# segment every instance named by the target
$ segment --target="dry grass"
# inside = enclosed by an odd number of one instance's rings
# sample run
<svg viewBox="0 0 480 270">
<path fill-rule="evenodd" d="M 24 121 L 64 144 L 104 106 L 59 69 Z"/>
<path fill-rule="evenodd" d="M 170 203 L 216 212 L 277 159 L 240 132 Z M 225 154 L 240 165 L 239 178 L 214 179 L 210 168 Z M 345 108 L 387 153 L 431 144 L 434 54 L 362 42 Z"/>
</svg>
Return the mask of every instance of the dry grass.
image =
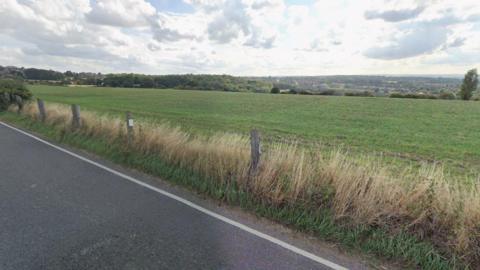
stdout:
<svg viewBox="0 0 480 270">
<path fill-rule="evenodd" d="M 294 143 L 273 145 L 264 151 L 261 158 L 261 164 L 258 174 L 252 178 L 248 178 L 249 156 L 249 138 L 233 134 L 218 134 L 209 138 L 192 136 L 167 124 L 155 125 L 148 123 L 137 123 L 134 128 L 135 138 L 130 148 L 140 152 L 159 155 L 168 162 L 175 165 L 187 166 L 202 175 L 223 183 L 236 181 L 240 187 L 262 200 L 274 205 L 300 203 L 312 208 L 330 207 L 337 221 L 347 224 L 363 224 L 385 228 L 392 232 L 406 229 L 417 236 L 427 239 L 443 250 L 456 254 L 472 262 L 480 262 L 480 201 L 478 184 L 466 184 L 465 179 L 452 179 L 445 175 L 441 167 L 425 166 L 419 169 L 406 168 L 403 172 L 392 175 L 389 169 L 378 160 L 367 156 L 353 160 L 345 153 L 338 151 L 323 153 L 297 147 Z M 86 111 L 82 111 L 82 128 L 77 131 L 90 136 L 98 136 L 112 141 L 125 138 L 125 128 L 123 119 L 102 116 Z M 61 105 L 47 104 L 47 124 L 52 125 L 66 132 L 71 132 L 71 108 Z M 23 113 L 37 120 L 38 111 L 34 104 L 25 106 Z M 479 183 L 478 179 L 469 179 L 469 183 Z"/>
</svg>

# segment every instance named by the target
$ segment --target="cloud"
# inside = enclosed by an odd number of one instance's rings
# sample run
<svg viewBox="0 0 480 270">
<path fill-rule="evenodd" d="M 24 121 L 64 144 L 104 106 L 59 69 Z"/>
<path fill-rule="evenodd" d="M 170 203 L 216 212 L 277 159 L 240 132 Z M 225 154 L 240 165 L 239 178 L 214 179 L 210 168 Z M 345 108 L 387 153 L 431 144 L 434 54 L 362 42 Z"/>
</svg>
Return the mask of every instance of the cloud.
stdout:
<svg viewBox="0 0 480 270">
<path fill-rule="evenodd" d="M 175 42 L 183 40 L 202 40 L 200 35 L 203 30 L 197 31 L 192 27 L 185 22 L 190 22 L 196 20 L 190 16 L 177 16 L 161 14 L 158 14 L 155 18 L 151 19 L 150 24 L 152 33 L 155 40 L 161 42 Z M 180 29 L 179 25 L 185 29 Z"/>
<path fill-rule="evenodd" d="M 176 26 L 188 25 L 187 22 L 190 18 L 176 16 L 168 13 L 160 13 L 149 3 L 143 0 L 125 0 L 121 1 L 115 0 L 108 0 L 104 1 L 98 1 L 94 3 L 91 11 L 86 16 L 87 20 L 92 23 L 111 26 L 124 28 L 139 27 L 150 28 L 153 39 L 160 42 L 175 42 L 183 40 L 188 40 L 201 39 L 192 29 L 187 29 L 187 31 L 183 31 Z"/>
<path fill-rule="evenodd" d="M 69 58 L 90 59 L 98 61 L 117 61 L 126 57 L 114 53 L 130 44 L 130 38 L 117 29 L 101 27 L 90 27 L 85 21 L 85 15 L 91 11 L 88 0 L 84 1 L 77 0 L 73 1 L 50 1 L 42 0 L 30 2 L 20 2 L 7 0 L 6 4 L 0 6 L 0 17 L 10 23 L 6 24 L 0 23 L 0 30 L 7 34 L 17 42 L 23 55 L 46 58 L 47 63 L 50 56 Z"/>
<path fill-rule="evenodd" d="M 145 26 L 149 24 L 149 18 L 156 14 L 155 8 L 149 3 L 142 0 L 125 0 L 121 1 L 113 0 L 96 0 L 94 3 L 90 12 L 86 14 L 86 18 L 92 23 L 112 26 L 125 27 L 132 27 Z"/>
<path fill-rule="evenodd" d="M 254 33 L 244 44 L 244 45 L 249 46 L 256 48 L 259 48 L 270 49 L 274 47 L 274 43 L 276 39 L 276 36 L 264 37 L 260 37 L 260 38 L 255 34 L 258 32 L 254 32 Z"/>
<path fill-rule="evenodd" d="M 260 9 L 269 8 L 281 5 L 281 1 L 275 0 L 257 0 L 251 5 L 252 9 Z"/>
<path fill-rule="evenodd" d="M 259 14 L 265 14 L 265 10 L 274 10 L 282 4 L 277 0 L 269 0 L 251 3 L 240 0 L 230 0 L 218 5 L 213 9 L 211 4 L 207 5 L 211 10 L 217 10 L 208 24 L 207 29 L 208 36 L 210 40 L 220 44 L 226 44 L 236 40 L 241 44 L 252 47 L 268 49 L 273 47 L 276 40 L 276 33 L 263 23 L 263 21 L 258 20 Z"/>
<path fill-rule="evenodd" d="M 425 7 L 420 6 L 418 7 L 413 9 L 409 9 L 389 10 L 380 12 L 380 11 L 373 10 L 369 10 L 364 13 L 364 15 L 367 20 L 380 19 L 381 19 L 388 22 L 398 22 L 415 18 L 421 14 L 425 9 Z"/>
<path fill-rule="evenodd" d="M 457 50 L 455 54 L 451 54 L 445 53 L 431 59 L 427 61 L 427 64 L 434 65 L 451 65 L 462 66 L 464 70 L 472 68 L 472 65 L 479 64 L 480 62 L 480 54 L 476 51 L 462 51 L 457 48 L 452 48 L 452 50 Z"/>
<path fill-rule="evenodd" d="M 447 45 L 449 47 L 447 48 L 459 47 L 463 46 L 465 44 L 466 38 L 462 38 L 461 37 L 457 38 Z"/>
<path fill-rule="evenodd" d="M 478 21 L 480 17 L 475 15 L 476 13 L 468 15 L 466 9 L 460 11 L 456 9 L 450 8 L 438 9 L 436 13 L 430 14 L 428 18 L 406 22 L 402 22 L 397 24 L 391 38 L 383 39 L 388 41 L 386 45 L 371 47 L 365 50 L 363 55 L 369 58 L 387 60 L 392 60 L 408 58 L 433 53 L 438 49 L 445 50 L 449 48 L 460 47 L 464 45 L 466 38 L 452 37 L 452 34 L 458 35 L 462 34 L 469 25 Z M 465 17 L 462 13 L 467 13 Z"/>
<path fill-rule="evenodd" d="M 393 41 L 393 44 L 381 47 L 373 47 L 365 51 L 364 55 L 370 58 L 388 60 L 407 58 L 429 53 L 432 52 L 446 42 L 447 38 L 447 31 L 444 29 L 436 27 L 425 27 L 416 29 L 406 34 L 397 40 Z"/>
<path fill-rule="evenodd" d="M 208 28 L 208 34 L 210 39 L 219 43 L 227 43 L 236 38 L 241 34 L 247 35 L 250 34 L 251 26 L 251 19 L 246 11 L 246 5 L 242 1 L 238 0 L 231 0 L 233 1 L 228 1 L 223 5 L 219 14 L 209 23 Z"/>
</svg>

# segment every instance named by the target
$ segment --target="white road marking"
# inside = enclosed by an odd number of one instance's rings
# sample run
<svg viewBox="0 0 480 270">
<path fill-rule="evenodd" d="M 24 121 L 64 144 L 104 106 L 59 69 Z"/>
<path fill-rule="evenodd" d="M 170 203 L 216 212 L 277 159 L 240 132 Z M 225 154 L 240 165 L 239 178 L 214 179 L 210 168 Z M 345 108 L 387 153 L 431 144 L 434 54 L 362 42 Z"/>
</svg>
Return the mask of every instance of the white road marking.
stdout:
<svg viewBox="0 0 480 270">
<path fill-rule="evenodd" d="M 0 121 L 0 124 L 54 148 L 69 155 L 77 158 L 83 161 L 100 168 L 120 177 L 135 183 L 149 189 L 168 197 L 184 204 L 201 212 L 238 228 L 268 241 L 300 255 L 322 264 L 335 270 L 345 270 L 349 269 L 335 263 L 287 243 L 281 240 L 266 234 L 235 221 L 209 210 L 183 198 L 143 182 L 139 180 L 98 163 L 58 146 L 48 142 L 31 134 Z"/>
</svg>

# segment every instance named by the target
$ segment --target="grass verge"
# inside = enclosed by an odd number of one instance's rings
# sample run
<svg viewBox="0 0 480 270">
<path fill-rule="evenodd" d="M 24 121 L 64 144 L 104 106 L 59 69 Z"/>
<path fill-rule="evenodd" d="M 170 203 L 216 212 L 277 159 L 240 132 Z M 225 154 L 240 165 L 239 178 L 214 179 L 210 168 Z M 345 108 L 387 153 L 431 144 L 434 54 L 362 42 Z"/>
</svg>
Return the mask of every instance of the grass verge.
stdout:
<svg viewBox="0 0 480 270">
<path fill-rule="evenodd" d="M 323 160 L 311 160 L 310 154 L 291 147 L 279 146 L 264 155 L 262 168 L 260 174 L 246 183 L 245 170 L 248 164 L 248 148 L 244 147 L 246 143 L 243 138 L 228 134 L 206 139 L 190 138 L 177 129 L 166 127 L 158 127 L 140 126 L 136 131 L 136 139 L 130 147 L 126 149 L 121 120 L 108 118 L 103 121 L 97 116 L 84 113 L 83 128 L 77 131 L 71 131 L 65 107 L 49 107 L 47 123 L 43 124 L 35 120 L 36 113 L 33 106 L 26 106 L 25 117 L 6 112 L 0 115 L 1 119 L 34 131 L 56 141 L 84 149 L 123 165 L 138 169 L 188 187 L 219 200 L 253 211 L 260 215 L 313 234 L 323 239 L 338 242 L 346 247 L 355 249 L 381 257 L 403 262 L 407 266 L 425 269 L 444 269 L 467 268 L 465 259 L 457 260 L 457 255 L 444 247 L 433 242 L 427 237 L 422 240 L 407 226 L 390 226 L 394 223 L 387 223 L 378 222 L 385 218 L 372 203 L 384 203 L 378 207 L 388 207 L 388 198 L 378 201 L 380 197 L 385 196 L 384 189 L 392 186 L 380 186 L 379 180 L 390 182 L 383 176 L 375 180 L 379 173 L 367 175 L 365 185 L 361 176 L 366 173 L 373 173 L 372 169 L 357 171 L 358 167 L 366 166 L 365 163 L 354 164 L 346 163 L 338 153 L 334 153 Z M 425 192 L 428 197 L 439 188 L 430 182 Z M 308 177 L 308 171 L 315 172 L 318 168 L 307 167 L 317 163 L 322 165 L 322 171 Z M 419 191 L 417 187 L 415 201 L 421 207 L 423 196 L 418 196 Z M 326 178 L 329 174 L 335 174 L 329 182 L 319 181 L 318 176 Z M 398 218 L 397 212 L 393 211 L 389 218 Z M 426 225 L 417 220 L 412 226 Z M 348 174 L 341 176 L 340 172 L 346 170 Z M 161 139 L 153 134 L 162 134 Z M 403 225 L 400 219 L 397 224 Z M 153 133 L 152 128 L 157 130 Z"/>
</svg>

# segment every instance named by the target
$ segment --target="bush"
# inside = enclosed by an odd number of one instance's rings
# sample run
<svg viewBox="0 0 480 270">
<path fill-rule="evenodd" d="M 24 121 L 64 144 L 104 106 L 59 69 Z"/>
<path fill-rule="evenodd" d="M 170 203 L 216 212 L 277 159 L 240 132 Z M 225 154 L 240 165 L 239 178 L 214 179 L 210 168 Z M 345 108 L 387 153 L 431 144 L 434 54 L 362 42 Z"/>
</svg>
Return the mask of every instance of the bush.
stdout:
<svg viewBox="0 0 480 270">
<path fill-rule="evenodd" d="M 438 97 L 439 99 L 452 100 L 456 99 L 456 95 L 454 93 L 448 92 L 443 92 L 441 93 L 440 93 Z"/>
<path fill-rule="evenodd" d="M 277 94 L 280 93 L 280 89 L 277 87 L 273 87 L 270 92 L 273 94 Z"/>
<path fill-rule="evenodd" d="M 325 95 L 330 96 L 337 95 L 336 91 L 334 90 L 325 90 L 318 93 L 320 95 Z"/>
<path fill-rule="evenodd" d="M 362 91 L 360 92 L 347 92 L 344 94 L 345 96 L 362 97 L 373 97 L 375 96 L 372 92 L 368 91 Z"/>
<path fill-rule="evenodd" d="M 23 82 L 15 80 L 9 79 L 0 80 L 0 110 L 7 110 L 8 106 L 16 102 L 16 96 L 20 97 L 23 100 L 29 100 L 32 95 L 26 87 Z"/>
<path fill-rule="evenodd" d="M 388 97 L 393 98 L 401 98 L 420 99 L 438 99 L 438 97 L 434 95 L 430 94 L 416 93 L 408 93 L 404 94 L 400 93 L 393 93 Z"/>
<path fill-rule="evenodd" d="M 303 90 L 298 93 L 301 95 L 313 95 L 313 93 L 305 90 Z"/>
</svg>

